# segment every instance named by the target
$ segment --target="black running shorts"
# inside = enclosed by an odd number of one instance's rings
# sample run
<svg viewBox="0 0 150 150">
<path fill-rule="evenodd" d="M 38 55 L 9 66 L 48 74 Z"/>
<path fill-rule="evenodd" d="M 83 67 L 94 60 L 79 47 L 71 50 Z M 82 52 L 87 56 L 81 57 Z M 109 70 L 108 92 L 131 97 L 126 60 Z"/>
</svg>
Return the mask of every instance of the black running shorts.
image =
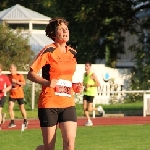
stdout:
<svg viewBox="0 0 150 150">
<path fill-rule="evenodd" d="M 64 108 L 38 108 L 38 115 L 40 122 L 40 127 L 51 127 L 58 124 L 58 123 L 70 121 L 77 122 L 76 110 L 74 106 L 70 106 L 72 107 Z"/>
<path fill-rule="evenodd" d="M 24 98 L 13 98 L 9 97 L 9 101 L 11 101 L 15 103 L 17 101 L 19 105 L 25 104 L 24 103 Z"/>
<path fill-rule="evenodd" d="M 93 103 L 94 96 L 90 96 L 84 95 L 83 98 L 83 100 L 85 100 L 89 103 Z"/>
</svg>

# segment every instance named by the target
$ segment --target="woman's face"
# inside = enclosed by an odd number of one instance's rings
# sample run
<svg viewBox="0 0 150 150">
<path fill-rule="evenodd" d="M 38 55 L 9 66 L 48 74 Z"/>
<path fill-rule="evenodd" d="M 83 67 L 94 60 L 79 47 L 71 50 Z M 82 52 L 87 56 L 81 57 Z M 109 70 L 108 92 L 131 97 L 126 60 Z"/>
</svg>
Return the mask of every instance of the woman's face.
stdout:
<svg viewBox="0 0 150 150">
<path fill-rule="evenodd" d="M 69 41 L 69 31 L 67 26 L 63 23 L 60 23 L 62 24 L 58 26 L 56 30 L 56 36 L 55 41 L 59 42 L 60 43 L 67 43 L 65 42 Z"/>
</svg>

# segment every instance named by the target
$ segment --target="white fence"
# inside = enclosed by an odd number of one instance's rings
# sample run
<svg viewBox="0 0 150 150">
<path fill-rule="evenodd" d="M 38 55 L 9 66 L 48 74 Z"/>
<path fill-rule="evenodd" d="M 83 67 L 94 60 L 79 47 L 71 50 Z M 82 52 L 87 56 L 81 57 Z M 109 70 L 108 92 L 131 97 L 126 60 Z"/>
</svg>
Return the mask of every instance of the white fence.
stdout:
<svg viewBox="0 0 150 150">
<path fill-rule="evenodd" d="M 127 93 L 143 93 L 143 116 L 146 116 L 150 111 L 149 112 L 150 104 L 150 95 L 146 95 L 150 93 L 150 91 L 142 90 L 144 91 L 139 90 L 135 91 L 131 91 L 129 88 L 130 84 L 131 84 L 130 79 L 131 76 L 130 69 L 114 69 L 103 66 L 105 65 L 101 65 L 95 64 L 97 65 L 93 65 L 93 70 L 96 74 L 99 80 L 101 85 L 98 89 L 98 94 L 95 98 L 94 101 L 94 105 L 97 104 L 109 104 L 110 96 L 110 95 L 115 94 L 117 94 L 117 98 L 120 99 Z M 77 65 L 77 68 L 75 73 L 73 77 L 73 82 L 82 82 L 83 78 L 84 70 L 84 64 L 82 65 Z M 32 83 L 32 93 L 31 97 L 32 101 L 32 109 L 34 109 L 35 105 L 35 93 L 36 85 L 33 81 Z M 111 79 L 113 79 L 113 84 L 110 82 L 105 82 L 104 80 L 104 76 L 107 72 L 109 74 Z M 18 71 L 18 73 L 25 74 L 27 74 L 27 72 L 23 71 Z M 9 74 L 9 71 L 4 71 L 1 73 L 5 74 Z M 93 117 L 95 117 L 95 112 L 93 112 Z"/>
<path fill-rule="evenodd" d="M 143 95 L 143 115 L 144 117 L 148 115 L 150 115 L 150 90 L 134 90 L 130 91 L 108 91 L 103 93 L 106 93 L 108 95 L 113 94 L 117 94 L 121 95 L 129 93 L 142 93 Z M 95 107 L 96 101 L 97 99 L 101 99 L 102 98 L 100 94 L 100 97 L 98 94 L 94 99 L 93 103 L 93 107 Z M 95 111 L 93 111 L 93 118 L 95 118 Z M 101 94 L 101 91 L 100 92 Z"/>
<path fill-rule="evenodd" d="M 113 85 L 117 85 L 116 91 L 125 90 L 123 89 L 127 90 L 130 84 L 130 78 L 131 76 L 130 69 L 115 69 L 107 67 L 106 68 L 104 64 L 93 64 L 92 67 L 92 71 L 97 75 L 98 79 L 99 80 L 101 85 L 99 89 L 97 90 L 101 91 L 101 99 L 96 99 L 95 102 L 98 103 L 104 104 L 108 104 L 110 96 L 110 94 L 107 94 L 106 91 L 113 91 L 115 87 L 113 86 L 111 82 L 104 82 L 105 74 L 108 74 L 110 79 L 113 79 L 114 84 Z M 77 64 L 76 70 L 73 77 L 73 82 L 82 82 L 83 80 L 83 75 L 85 71 L 85 65 L 83 64 Z M 36 84 L 34 83 L 32 83 L 32 97 L 31 95 L 32 101 L 32 109 L 34 109 L 35 95 Z M 23 71 L 18 71 L 18 73 L 25 74 L 27 74 L 27 72 Z M 3 71 L 2 73 L 7 74 L 11 73 L 8 71 Z M 40 75 L 42 74 L 40 73 L 39 73 Z M 118 96 L 119 98 L 119 93 Z"/>
</svg>

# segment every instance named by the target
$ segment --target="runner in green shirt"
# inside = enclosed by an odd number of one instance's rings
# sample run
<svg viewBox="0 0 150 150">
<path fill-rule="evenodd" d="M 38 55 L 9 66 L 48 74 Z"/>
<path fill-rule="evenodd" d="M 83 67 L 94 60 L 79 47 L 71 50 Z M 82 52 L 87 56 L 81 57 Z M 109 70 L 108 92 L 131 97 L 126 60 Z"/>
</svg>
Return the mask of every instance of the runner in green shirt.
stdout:
<svg viewBox="0 0 150 150">
<path fill-rule="evenodd" d="M 85 65 L 85 71 L 83 79 L 84 92 L 82 93 L 84 94 L 83 99 L 83 107 L 85 115 L 86 116 L 88 121 L 85 124 L 85 126 L 92 126 L 93 124 L 93 123 L 90 118 L 89 111 L 97 111 L 99 112 L 101 116 L 103 116 L 105 112 L 104 111 L 102 107 L 103 106 L 98 106 L 98 108 L 93 108 L 93 100 L 97 93 L 97 87 L 101 85 L 100 84 L 97 77 L 95 73 L 91 71 L 91 66 L 93 65 L 89 62 L 88 61 Z"/>
</svg>

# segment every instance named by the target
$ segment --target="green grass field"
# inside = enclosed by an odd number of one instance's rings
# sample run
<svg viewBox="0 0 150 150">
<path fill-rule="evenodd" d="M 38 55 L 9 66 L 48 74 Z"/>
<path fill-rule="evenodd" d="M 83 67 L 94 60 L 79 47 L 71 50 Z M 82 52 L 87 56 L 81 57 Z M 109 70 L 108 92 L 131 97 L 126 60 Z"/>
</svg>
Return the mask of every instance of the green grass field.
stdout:
<svg viewBox="0 0 150 150">
<path fill-rule="evenodd" d="M 150 125 L 123 125 L 119 126 L 110 126 L 82 127 L 78 127 L 77 131 L 76 146 L 75 150 L 150 150 L 150 138 L 149 133 L 150 129 Z M 42 144 L 41 130 L 39 129 L 37 130 L 26 130 L 21 134 L 20 130 L 8 131 L 1 131 L 0 134 L 0 150 L 34 150 L 36 146 Z M 61 136 L 60 129 L 57 130 L 57 135 L 56 150 L 62 150 L 62 141 Z"/>
<path fill-rule="evenodd" d="M 150 129 L 150 125 L 123 125 L 119 126 L 110 126 L 82 127 L 78 127 L 77 131 L 76 146 L 75 150 L 150 150 L 150 143 L 149 145 L 150 138 L 149 133 Z M 41 130 L 39 129 L 37 130 L 26 130 L 21 134 L 20 130 L 18 130 L 0 131 L 0 150 L 33 150 L 37 147 L 35 146 L 42 144 Z M 130 116 L 131 114 L 137 112 L 142 112 L 143 106 L 142 102 L 138 102 L 134 103 L 121 104 L 109 105 L 103 105 L 104 108 L 106 113 L 124 113 L 128 112 Z M 36 107 L 33 111 L 29 106 L 30 105 L 25 105 L 27 111 L 28 117 L 29 118 L 37 118 L 37 109 Z M 56 150 L 62 150 L 62 142 L 60 130 L 58 128 L 57 133 L 57 135 Z M 15 109 L 15 118 L 17 119 L 22 118 L 21 114 L 18 108 L 18 104 L 16 102 Z M 76 107 L 77 112 L 77 116 L 83 116 L 83 112 L 82 105 L 77 104 Z M 8 113 L 7 108 L 8 110 L 8 106 L 6 102 L 4 109 L 4 112 Z M 8 114 L 7 118 L 9 118 Z"/>
<path fill-rule="evenodd" d="M 124 114 L 128 116 L 142 116 L 143 110 L 143 105 L 142 101 L 140 101 L 133 103 L 117 104 L 106 105 L 102 105 L 104 109 L 106 114 Z M 37 118 L 37 108 L 36 108 L 33 110 L 30 108 L 28 104 L 26 104 L 25 107 L 27 111 L 28 118 Z M 76 106 L 77 116 L 79 117 L 84 116 L 83 109 L 83 108 L 82 104 L 77 104 Z M 18 119 L 22 118 L 17 102 L 16 102 L 14 110 L 15 110 L 15 118 Z M 3 111 L 6 112 L 8 114 L 8 105 L 6 101 Z M 7 114 L 7 119 L 9 118 L 9 114 L 8 116 Z"/>
</svg>

